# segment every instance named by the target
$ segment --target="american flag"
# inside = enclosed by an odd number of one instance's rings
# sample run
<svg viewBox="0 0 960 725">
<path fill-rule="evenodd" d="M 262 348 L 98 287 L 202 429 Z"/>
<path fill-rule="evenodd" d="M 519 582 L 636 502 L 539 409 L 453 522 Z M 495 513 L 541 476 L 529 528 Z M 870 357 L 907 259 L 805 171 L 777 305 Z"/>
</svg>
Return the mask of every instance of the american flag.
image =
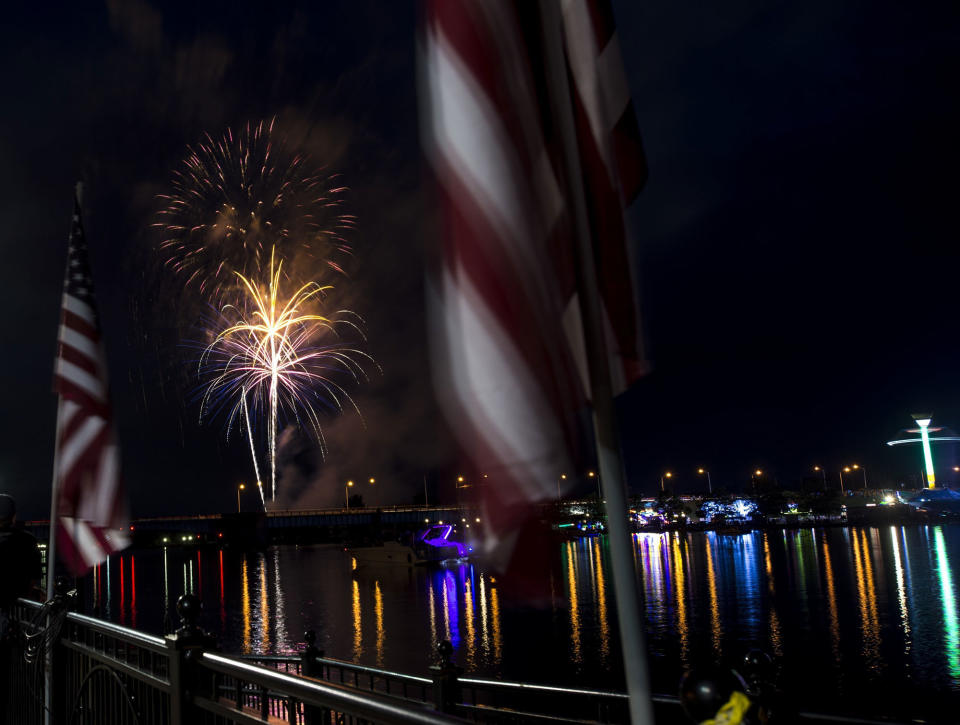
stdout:
<svg viewBox="0 0 960 725">
<path fill-rule="evenodd" d="M 487 548 L 508 557 L 512 533 L 529 514 L 529 503 L 554 499 L 563 474 L 583 474 L 582 417 L 589 394 L 574 263 L 571 185 L 564 175 L 558 125 L 552 114 L 540 4 L 449 0 L 430 0 L 426 6 L 421 62 L 424 145 L 438 181 L 444 225 L 442 263 L 430 286 L 435 370 L 441 406 L 477 472 L 486 473 Z M 564 71 L 570 78 L 568 103 L 574 118 L 585 200 L 603 306 L 605 333 L 615 389 L 621 390 L 643 372 L 635 289 L 622 212 L 646 180 L 646 168 L 609 3 L 602 0 L 562 0 Z"/>
<path fill-rule="evenodd" d="M 54 485 L 56 520 L 56 552 L 74 574 L 80 574 L 128 544 L 126 507 L 120 479 L 119 454 L 112 423 L 105 361 L 79 202 L 75 200 L 64 287 L 53 388 L 59 395 Z"/>
</svg>

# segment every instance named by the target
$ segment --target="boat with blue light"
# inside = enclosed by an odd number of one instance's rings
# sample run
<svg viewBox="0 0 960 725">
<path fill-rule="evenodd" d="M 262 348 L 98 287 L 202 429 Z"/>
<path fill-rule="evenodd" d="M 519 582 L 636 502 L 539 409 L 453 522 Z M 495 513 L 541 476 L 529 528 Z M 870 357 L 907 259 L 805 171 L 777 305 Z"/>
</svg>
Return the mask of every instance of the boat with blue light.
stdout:
<svg viewBox="0 0 960 725">
<path fill-rule="evenodd" d="M 377 545 L 360 547 L 351 547 L 346 550 L 355 558 L 355 568 L 368 565 L 382 565 L 417 566 L 443 563 L 450 561 L 463 561 L 472 553 L 473 547 L 450 538 L 454 528 L 451 524 L 438 524 L 418 532 L 409 544 L 396 541 L 387 541 Z"/>
</svg>

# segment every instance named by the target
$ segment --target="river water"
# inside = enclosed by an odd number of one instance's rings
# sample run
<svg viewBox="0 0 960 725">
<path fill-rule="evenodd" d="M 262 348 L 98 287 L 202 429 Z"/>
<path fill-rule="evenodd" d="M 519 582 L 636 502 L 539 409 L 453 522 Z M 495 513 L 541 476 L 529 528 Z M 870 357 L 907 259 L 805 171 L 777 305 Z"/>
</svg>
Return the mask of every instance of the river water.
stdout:
<svg viewBox="0 0 960 725">
<path fill-rule="evenodd" d="M 794 692 L 803 709 L 866 715 L 937 716 L 960 711 L 960 627 L 957 602 L 960 554 L 960 526 L 887 526 L 764 531 L 732 536 L 710 532 L 634 534 L 635 560 L 641 575 L 652 689 L 674 694 L 683 668 L 714 660 L 735 664 L 750 648 L 761 647 L 780 662 L 782 682 Z M 448 638 L 455 647 L 455 660 L 469 673 L 500 678 L 611 689 L 624 687 L 606 537 L 586 537 L 557 543 L 551 563 L 552 600 L 537 609 L 514 606 L 494 574 L 470 563 L 433 568 L 354 567 L 352 557 L 339 546 L 275 547 L 261 553 L 183 548 L 129 551 L 94 569 L 86 584 L 87 609 L 122 624 L 157 633 L 176 628 L 175 601 L 185 591 L 195 592 L 204 602 L 203 626 L 217 637 L 223 652 L 292 653 L 302 647 L 304 629 L 314 629 L 327 656 L 414 674 L 425 674 L 432 661 L 431 643 Z"/>
</svg>

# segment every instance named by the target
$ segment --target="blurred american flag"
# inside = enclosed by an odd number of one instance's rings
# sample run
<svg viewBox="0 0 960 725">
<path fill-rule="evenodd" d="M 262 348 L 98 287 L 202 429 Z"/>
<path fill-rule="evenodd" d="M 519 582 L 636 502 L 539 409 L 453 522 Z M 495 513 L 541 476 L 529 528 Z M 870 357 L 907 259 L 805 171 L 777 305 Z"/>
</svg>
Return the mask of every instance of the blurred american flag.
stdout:
<svg viewBox="0 0 960 725">
<path fill-rule="evenodd" d="M 581 428 L 589 391 L 575 277 L 572 213 L 557 124 L 552 116 L 542 19 L 538 3 L 481 2 L 476 0 L 429 0 L 425 5 L 421 71 L 424 144 L 438 182 L 443 222 L 441 265 L 431 284 L 435 374 L 440 402 L 475 471 L 487 473 L 489 484 L 481 492 L 486 514 L 487 547 L 505 562 L 533 502 L 554 499 L 561 473 L 582 472 L 586 455 Z M 620 391 L 644 371 L 636 297 L 623 211 L 642 188 L 647 172 L 609 3 L 598 0 L 565 0 L 561 3 L 566 67 L 579 154 L 614 386 Z"/>
</svg>

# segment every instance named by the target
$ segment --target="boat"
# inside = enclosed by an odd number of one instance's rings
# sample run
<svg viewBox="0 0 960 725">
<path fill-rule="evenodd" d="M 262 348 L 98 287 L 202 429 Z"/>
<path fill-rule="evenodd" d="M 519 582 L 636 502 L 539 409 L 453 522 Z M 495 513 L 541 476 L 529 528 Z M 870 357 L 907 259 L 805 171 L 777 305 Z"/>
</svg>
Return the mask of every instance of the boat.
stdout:
<svg viewBox="0 0 960 725">
<path fill-rule="evenodd" d="M 473 551 L 471 546 L 449 539 L 453 529 L 453 525 L 435 525 L 417 533 L 410 544 L 393 541 L 386 541 L 378 545 L 358 547 L 348 547 L 347 551 L 355 558 L 357 568 L 368 565 L 376 565 L 415 566 L 442 563 L 448 561 L 463 561 Z"/>
<path fill-rule="evenodd" d="M 553 523 L 550 528 L 554 534 L 564 538 L 578 538 L 586 536 L 597 536 L 603 532 L 604 527 L 602 522 L 589 520 L 586 517 L 578 520 Z"/>
</svg>

